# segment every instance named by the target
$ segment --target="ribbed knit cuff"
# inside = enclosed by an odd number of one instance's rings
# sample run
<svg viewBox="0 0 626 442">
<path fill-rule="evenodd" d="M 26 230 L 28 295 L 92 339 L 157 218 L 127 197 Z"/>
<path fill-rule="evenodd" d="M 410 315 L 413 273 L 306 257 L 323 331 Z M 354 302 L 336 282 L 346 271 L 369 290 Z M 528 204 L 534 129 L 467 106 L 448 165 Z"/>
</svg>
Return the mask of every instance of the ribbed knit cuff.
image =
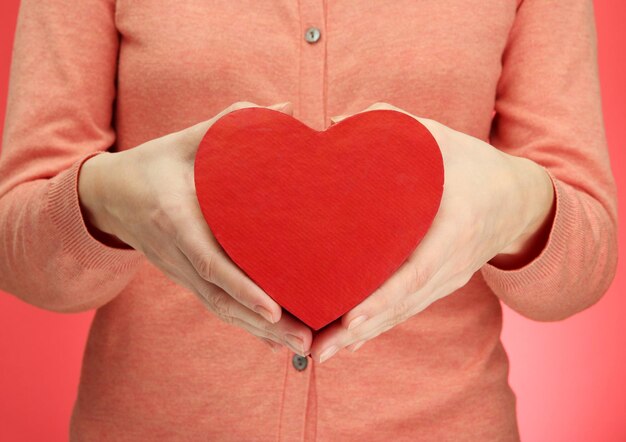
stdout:
<svg viewBox="0 0 626 442">
<path fill-rule="evenodd" d="M 562 266 L 567 262 L 568 242 L 576 232 L 576 227 L 579 222 L 579 209 L 575 201 L 573 193 L 551 173 L 548 169 L 544 168 L 552 181 L 555 194 L 555 213 L 546 244 L 540 253 L 532 261 L 517 269 L 504 270 L 487 262 L 480 270 L 486 282 L 496 294 L 506 293 L 510 294 L 525 289 L 538 282 L 549 285 L 551 281 L 557 281 L 556 274 L 562 272 Z"/>
<path fill-rule="evenodd" d="M 58 230 L 64 252 L 72 256 L 83 266 L 90 269 L 107 269 L 113 272 L 122 272 L 133 268 L 139 263 L 143 256 L 141 252 L 131 248 L 118 248 L 102 243 L 92 236 L 86 225 L 81 211 L 78 192 L 78 179 L 80 168 L 85 161 L 96 155 L 106 153 L 106 151 L 97 151 L 84 155 L 77 160 L 67 169 L 61 172 L 50 180 L 47 193 L 46 210 L 53 224 Z"/>
</svg>

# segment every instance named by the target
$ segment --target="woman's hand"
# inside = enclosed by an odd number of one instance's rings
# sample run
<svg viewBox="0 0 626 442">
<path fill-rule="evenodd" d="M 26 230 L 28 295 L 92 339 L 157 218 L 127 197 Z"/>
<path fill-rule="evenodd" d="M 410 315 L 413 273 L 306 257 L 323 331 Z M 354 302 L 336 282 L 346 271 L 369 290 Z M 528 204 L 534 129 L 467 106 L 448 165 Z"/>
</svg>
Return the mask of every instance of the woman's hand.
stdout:
<svg viewBox="0 0 626 442">
<path fill-rule="evenodd" d="M 543 246 L 553 215 L 554 198 L 552 182 L 545 169 L 527 159 L 507 155 L 485 142 L 452 129 L 432 120 L 416 117 L 385 103 L 377 103 L 365 110 L 391 109 L 406 113 L 424 124 L 437 141 L 442 153 L 444 164 L 445 182 L 440 208 L 429 230 L 418 247 L 398 270 L 369 297 L 341 318 L 318 333 L 311 349 L 312 356 L 322 363 L 342 348 L 354 351 L 364 343 L 418 313 L 437 300 L 448 295 L 465 285 L 476 271 L 489 261 L 496 266 L 515 267 L 529 261 Z M 335 123 L 346 116 L 334 117 Z"/>
<path fill-rule="evenodd" d="M 212 234 L 201 212 L 195 191 L 194 178 L 194 160 L 199 143 L 210 126 L 226 113 L 242 108 L 258 106 L 247 102 L 237 102 L 211 119 L 174 133 L 147 142 L 129 150 L 94 156 L 83 163 L 79 178 L 79 198 L 87 223 L 109 238 L 140 251 L 156 266 L 175 282 L 192 290 L 209 309 L 225 322 L 239 326 L 268 343 L 275 350 L 281 346 L 276 343 L 285 343 L 294 351 L 303 355 L 308 351 L 312 338 L 310 329 L 287 313 L 281 315 L 281 307 L 250 279 L 229 259 Z M 289 102 L 269 107 L 289 114 L 293 111 Z"/>
</svg>

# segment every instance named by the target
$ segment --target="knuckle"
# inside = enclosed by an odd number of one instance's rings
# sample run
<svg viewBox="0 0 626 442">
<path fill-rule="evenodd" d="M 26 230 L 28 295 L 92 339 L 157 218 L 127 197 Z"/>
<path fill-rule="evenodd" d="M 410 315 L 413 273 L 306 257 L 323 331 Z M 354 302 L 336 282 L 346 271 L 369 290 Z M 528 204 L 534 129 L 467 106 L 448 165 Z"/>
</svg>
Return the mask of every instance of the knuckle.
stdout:
<svg viewBox="0 0 626 442">
<path fill-rule="evenodd" d="M 391 308 L 391 315 L 389 319 L 394 325 L 404 320 L 410 311 L 412 306 L 408 299 L 404 299 L 399 302 L 395 303 Z"/>
<path fill-rule="evenodd" d="M 157 205 L 149 212 L 148 217 L 148 221 L 150 225 L 154 226 L 158 230 L 162 232 L 170 232 L 173 230 L 171 220 L 169 216 L 169 212 L 167 208 L 167 202 L 159 201 Z"/>
<path fill-rule="evenodd" d="M 217 292 L 217 288 L 215 285 L 211 284 L 207 284 L 207 285 L 198 289 L 196 289 L 196 293 L 200 296 L 205 303 L 209 305 L 209 307 L 212 307 L 210 301 L 216 293 Z"/>
<path fill-rule="evenodd" d="M 208 299 L 209 304 L 214 313 L 215 313 L 222 318 L 228 318 L 231 316 L 230 307 L 226 294 L 220 292 L 212 294 Z"/>
<path fill-rule="evenodd" d="M 162 234 L 167 234 L 168 237 L 177 237 L 181 234 L 179 232 L 185 230 L 180 228 L 181 220 L 185 220 L 185 215 L 190 211 L 186 202 L 178 198 L 161 198 L 153 209 L 149 210 L 148 219 L 149 224 Z"/>
<path fill-rule="evenodd" d="M 268 321 L 264 320 L 260 320 L 257 326 L 262 330 L 266 337 L 267 336 L 275 336 L 276 334 L 275 328 L 275 324 L 273 324 Z"/>
<path fill-rule="evenodd" d="M 239 327 L 253 335 L 260 338 L 269 339 L 275 339 L 276 337 L 269 333 L 265 332 L 262 328 L 258 327 L 255 323 L 248 322 L 238 317 L 229 317 L 230 323 Z"/>
<path fill-rule="evenodd" d="M 391 329 L 397 325 L 399 321 L 395 316 L 387 316 L 382 322 L 382 324 L 378 327 L 377 331 L 378 333 L 377 334 L 383 333 L 383 332 Z"/>
<path fill-rule="evenodd" d="M 426 281 L 429 272 L 427 268 L 423 267 L 419 267 L 415 265 L 411 266 L 409 274 L 406 280 L 406 285 L 405 289 L 407 294 L 412 294 L 416 292 L 423 286 Z"/>
<path fill-rule="evenodd" d="M 237 283 L 233 284 L 229 291 L 232 297 L 237 300 L 241 303 L 245 305 L 253 305 L 253 297 L 251 294 L 247 280 L 243 279 L 243 280 Z"/>
<path fill-rule="evenodd" d="M 378 292 L 378 296 L 373 296 L 371 299 L 371 303 L 364 314 L 370 317 L 374 314 L 382 312 L 387 310 L 391 306 L 390 301 L 387 296 L 385 296 L 382 292 Z"/>
<path fill-rule="evenodd" d="M 234 317 L 216 314 L 217 317 L 223 322 L 230 325 L 237 325 Z"/>
<path fill-rule="evenodd" d="M 194 266 L 199 275 L 205 280 L 211 282 L 215 282 L 216 278 L 216 257 L 214 253 L 197 253 L 194 262 Z"/>
</svg>

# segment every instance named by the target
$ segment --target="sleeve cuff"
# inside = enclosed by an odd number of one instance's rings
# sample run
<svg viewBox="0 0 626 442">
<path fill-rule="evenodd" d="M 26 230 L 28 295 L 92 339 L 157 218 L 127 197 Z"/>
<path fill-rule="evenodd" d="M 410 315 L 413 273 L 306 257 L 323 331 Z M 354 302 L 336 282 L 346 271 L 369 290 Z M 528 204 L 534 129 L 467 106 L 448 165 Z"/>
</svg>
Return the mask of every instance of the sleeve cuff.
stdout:
<svg viewBox="0 0 626 442">
<path fill-rule="evenodd" d="M 78 192 L 78 174 L 83 163 L 88 159 L 96 155 L 107 153 L 103 151 L 97 151 L 84 155 L 77 160 L 67 169 L 61 172 L 50 180 L 46 198 L 46 207 L 48 215 L 59 234 L 64 252 L 74 257 L 80 264 L 86 268 L 108 269 L 113 272 L 122 272 L 135 267 L 143 257 L 142 253 L 132 248 L 119 248 L 110 246 L 99 241 L 91 235 L 85 223 L 80 207 Z"/>
<path fill-rule="evenodd" d="M 546 244 L 540 253 L 531 261 L 519 268 L 507 270 L 499 268 L 489 263 L 484 264 L 480 270 L 486 282 L 496 294 L 516 292 L 527 288 L 532 284 L 539 282 L 543 284 L 550 281 L 559 281 L 553 274 L 561 272 L 567 260 L 568 242 L 572 240 L 572 236 L 577 234 L 575 227 L 579 220 L 579 210 L 574 200 L 572 192 L 547 169 L 546 170 L 552 181 L 555 194 L 555 214 Z"/>
</svg>

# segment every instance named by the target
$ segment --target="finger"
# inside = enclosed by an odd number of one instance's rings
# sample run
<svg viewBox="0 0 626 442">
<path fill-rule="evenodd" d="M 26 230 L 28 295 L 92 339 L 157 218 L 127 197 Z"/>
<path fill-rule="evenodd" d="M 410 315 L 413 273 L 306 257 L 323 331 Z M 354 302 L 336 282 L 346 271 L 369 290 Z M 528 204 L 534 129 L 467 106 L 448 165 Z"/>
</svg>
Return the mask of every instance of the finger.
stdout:
<svg viewBox="0 0 626 442">
<path fill-rule="evenodd" d="M 363 112 L 374 110 L 392 110 L 403 113 L 415 119 L 426 127 L 432 134 L 435 137 L 438 144 L 442 144 L 443 135 L 441 134 L 445 132 L 445 129 L 442 124 L 434 120 L 427 118 L 417 116 L 403 109 L 397 107 L 391 104 L 384 102 L 375 102 L 367 108 L 360 112 Z"/>
<path fill-rule="evenodd" d="M 375 102 L 367 107 L 353 114 L 343 114 L 330 117 L 331 125 L 335 124 L 341 121 L 350 116 L 364 112 L 373 110 L 386 109 L 391 109 L 400 111 L 404 113 L 408 112 L 403 111 L 396 107 L 384 102 Z"/>
<path fill-rule="evenodd" d="M 270 106 L 267 107 L 274 110 L 276 110 L 291 115 L 293 114 L 293 105 L 292 103 L 287 101 L 287 102 L 278 103 Z"/>
<path fill-rule="evenodd" d="M 280 321 L 275 324 L 270 323 L 260 316 L 246 308 L 230 297 L 222 290 L 216 287 L 211 296 L 220 296 L 221 298 L 217 304 L 222 306 L 219 311 L 230 316 L 217 315 L 225 322 L 242 328 L 254 335 L 260 338 L 264 338 L 272 341 L 278 344 L 287 346 L 294 352 L 305 357 L 309 352 L 312 341 L 312 333 L 307 327 L 287 315 L 283 315 Z M 213 311 L 215 310 L 216 301 L 203 295 L 207 307 Z"/>
<path fill-rule="evenodd" d="M 393 328 L 424 310 L 434 302 L 455 290 L 456 283 L 444 280 L 446 272 L 440 270 L 428 280 L 426 284 L 416 292 L 404 298 L 402 307 L 389 308 L 383 313 L 365 321 L 359 326 L 350 330 L 340 326 L 326 329 L 318 336 L 311 351 L 316 354 L 322 354 L 328 346 L 336 345 L 350 351 L 355 351 L 368 341 Z"/>
<path fill-rule="evenodd" d="M 425 287 L 417 293 L 411 296 L 412 302 L 408 310 L 398 313 L 396 313 L 390 310 L 366 322 L 351 334 L 349 339 L 345 345 L 346 350 L 353 352 L 359 349 L 365 343 L 377 337 L 383 333 L 395 327 L 423 311 L 435 301 L 440 298 L 442 294 L 433 293 L 432 285 L 429 282 L 429 286 Z"/>
<path fill-rule="evenodd" d="M 186 257 L 201 278 L 220 287 L 227 292 L 240 303 L 252 310 L 264 316 L 269 322 L 276 322 L 280 319 L 282 312 L 280 305 L 276 302 L 246 275 L 227 255 L 214 237 L 207 223 L 195 216 L 189 216 L 187 224 L 180 227 L 179 232 L 185 232 L 176 237 L 176 243 L 179 249 Z"/>
<path fill-rule="evenodd" d="M 241 326 L 257 336 L 266 338 L 282 346 L 283 345 L 288 347 L 295 353 L 304 356 L 309 354 L 312 341 L 312 333 L 308 328 L 295 319 L 288 316 L 290 315 L 284 315 L 277 324 L 271 324 L 264 320 L 259 323 L 256 319 L 247 317 L 243 318 L 237 316 L 231 319 L 232 323 Z"/>
<path fill-rule="evenodd" d="M 226 114 L 235 110 L 252 107 L 261 107 L 257 104 L 252 102 L 242 101 L 232 104 L 215 115 L 208 119 L 195 124 L 180 131 L 186 138 L 188 142 L 194 145 L 199 144 L 209 128 L 218 120 Z"/>
<path fill-rule="evenodd" d="M 408 302 L 408 295 L 415 293 L 428 282 L 432 274 L 430 269 L 424 265 L 418 265 L 415 259 L 409 259 L 402 264 L 399 269 L 366 299 L 343 316 L 341 320 L 343 327 L 352 330 L 362 324 L 367 320 L 375 317 L 389 310 L 393 313 L 401 311 L 409 308 Z"/>
<path fill-rule="evenodd" d="M 412 296 L 412 307 L 401 315 L 397 316 L 389 310 L 366 321 L 360 326 L 355 329 L 348 330 L 338 321 L 331 324 L 318 333 L 311 348 L 311 356 L 320 363 L 326 361 L 343 348 L 354 351 L 359 348 L 366 342 L 376 337 L 403 322 L 425 308 L 429 303 L 425 300 L 420 300 L 418 296 Z"/>
<path fill-rule="evenodd" d="M 339 321 L 335 321 L 316 333 L 315 339 L 310 349 L 311 356 L 316 362 L 321 363 L 325 362 L 333 356 L 343 347 L 351 343 L 351 338 L 352 332 L 344 328 Z"/>
<path fill-rule="evenodd" d="M 205 307 L 225 322 L 239 327 L 247 331 L 267 344 L 275 351 L 286 345 L 295 352 L 303 356 L 307 356 L 312 340 L 312 334 L 310 329 L 289 315 L 284 315 L 277 324 L 272 324 L 257 314 L 249 310 L 233 299 L 222 289 L 199 278 L 193 269 L 189 271 L 181 271 L 187 275 L 181 275 L 180 267 L 175 269 L 161 263 L 157 266 L 171 279 L 178 284 L 187 288 L 196 294 Z M 188 278 L 196 279 L 193 284 Z"/>
<path fill-rule="evenodd" d="M 360 113 L 375 110 L 392 110 L 403 113 L 415 119 L 424 125 L 432 134 L 440 145 L 445 142 L 444 136 L 446 132 L 446 128 L 440 123 L 434 120 L 414 115 L 405 110 L 385 102 L 375 102 L 366 108 L 353 114 L 344 114 L 330 117 L 331 126 L 341 121 L 350 116 Z"/>
<path fill-rule="evenodd" d="M 330 117 L 331 126 L 341 121 L 349 116 L 349 114 L 341 114 L 343 115 L 339 115 Z"/>
<path fill-rule="evenodd" d="M 312 342 L 312 334 L 311 329 L 288 313 L 282 314 L 280 320 L 275 323 L 271 323 L 263 316 L 251 310 L 236 300 L 226 291 L 200 277 L 185 255 L 178 249 L 180 263 L 178 267 L 180 271 L 190 283 L 206 300 L 209 308 L 221 317 L 229 317 L 234 318 L 233 322 L 241 325 L 245 323 L 249 325 L 248 330 L 257 330 L 256 335 L 270 338 L 277 342 L 287 345 L 295 352 L 305 355 L 308 351 Z"/>
<path fill-rule="evenodd" d="M 434 236 L 428 233 L 418 247 L 400 269 L 371 296 L 336 322 L 342 325 L 331 327 L 318 335 L 311 352 L 321 356 L 327 346 L 344 346 L 353 351 L 365 342 L 392 328 L 425 309 L 432 303 L 463 285 L 464 279 L 456 276 L 453 270 L 457 267 L 449 257 L 437 252 L 438 248 L 434 247 Z M 371 316 L 366 313 L 368 306 L 376 302 Z M 422 278 L 414 269 L 422 269 Z M 358 319 L 357 325 L 349 328 L 350 324 Z M 378 293 L 382 297 L 377 299 Z"/>
<path fill-rule="evenodd" d="M 231 312 L 234 312 L 235 323 L 249 324 L 252 329 L 257 329 L 256 335 L 265 337 L 271 339 L 279 344 L 288 346 L 291 350 L 303 356 L 309 353 L 311 345 L 313 341 L 311 331 L 308 327 L 288 313 L 282 315 L 280 321 L 274 324 L 270 323 L 263 318 L 246 308 L 237 303 L 233 300 L 239 306 L 233 306 Z"/>
<path fill-rule="evenodd" d="M 345 347 L 345 349 L 351 352 L 355 352 L 363 345 L 368 341 L 366 340 L 362 340 L 349 345 Z"/>
<path fill-rule="evenodd" d="M 275 353 L 281 349 L 283 347 L 281 345 L 275 342 L 268 338 L 258 337 L 257 335 L 257 338 L 271 349 L 273 353 Z"/>
<path fill-rule="evenodd" d="M 183 130 L 188 138 L 188 141 L 193 144 L 198 144 L 204 136 L 209 128 L 218 120 L 225 115 L 233 111 L 246 108 L 255 107 L 264 107 L 255 103 L 247 101 L 241 101 L 232 104 L 228 107 L 224 109 L 214 116 L 207 120 L 198 123 Z M 288 102 L 277 103 L 266 107 L 289 114 L 293 114 L 293 107 L 292 103 L 287 101 Z"/>
<path fill-rule="evenodd" d="M 206 281 L 200 277 L 185 255 L 177 247 L 173 246 L 168 252 L 164 254 L 167 258 L 163 258 L 157 253 L 147 253 L 146 255 L 152 263 L 156 265 L 167 277 L 176 283 L 196 293 L 210 310 L 220 317 L 230 317 L 238 312 L 237 305 L 241 306 L 241 304 L 233 299 L 228 293 L 216 285 Z M 254 321 L 262 317 L 258 313 L 252 312 L 244 306 L 241 307 L 252 314 L 246 316 Z M 262 319 L 269 324 L 272 324 L 264 318 Z"/>
<path fill-rule="evenodd" d="M 343 348 L 372 339 L 384 331 L 383 327 L 391 328 L 392 326 L 387 324 L 387 322 L 382 315 L 369 320 L 364 324 L 365 329 L 360 328 L 357 330 L 348 330 L 338 321 L 333 322 L 320 331 L 316 336 L 310 351 L 312 358 L 319 363 L 327 361 Z"/>
<path fill-rule="evenodd" d="M 209 283 L 217 285 L 243 306 L 265 317 L 267 321 L 274 323 L 278 321 L 282 313 L 279 305 L 251 280 L 230 260 L 212 234 L 194 235 L 190 234 L 185 236 L 182 243 L 178 245 L 178 249 L 192 267 L 195 273 L 191 278 L 196 281 L 200 278 L 204 284 Z M 200 238 L 194 244 L 184 243 L 190 241 L 192 237 Z"/>
<path fill-rule="evenodd" d="M 419 290 L 415 293 L 406 297 L 403 303 L 406 307 L 389 309 L 383 313 L 365 321 L 358 327 L 348 330 L 338 320 L 318 333 L 311 349 L 312 357 L 325 360 L 329 359 L 324 355 L 328 348 L 337 347 L 338 349 L 345 348 L 350 351 L 355 351 L 365 343 L 423 311 L 434 302 L 455 290 L 458 284 L 442 280 L 444 272 L 439 271 Z"/>
</svg>

